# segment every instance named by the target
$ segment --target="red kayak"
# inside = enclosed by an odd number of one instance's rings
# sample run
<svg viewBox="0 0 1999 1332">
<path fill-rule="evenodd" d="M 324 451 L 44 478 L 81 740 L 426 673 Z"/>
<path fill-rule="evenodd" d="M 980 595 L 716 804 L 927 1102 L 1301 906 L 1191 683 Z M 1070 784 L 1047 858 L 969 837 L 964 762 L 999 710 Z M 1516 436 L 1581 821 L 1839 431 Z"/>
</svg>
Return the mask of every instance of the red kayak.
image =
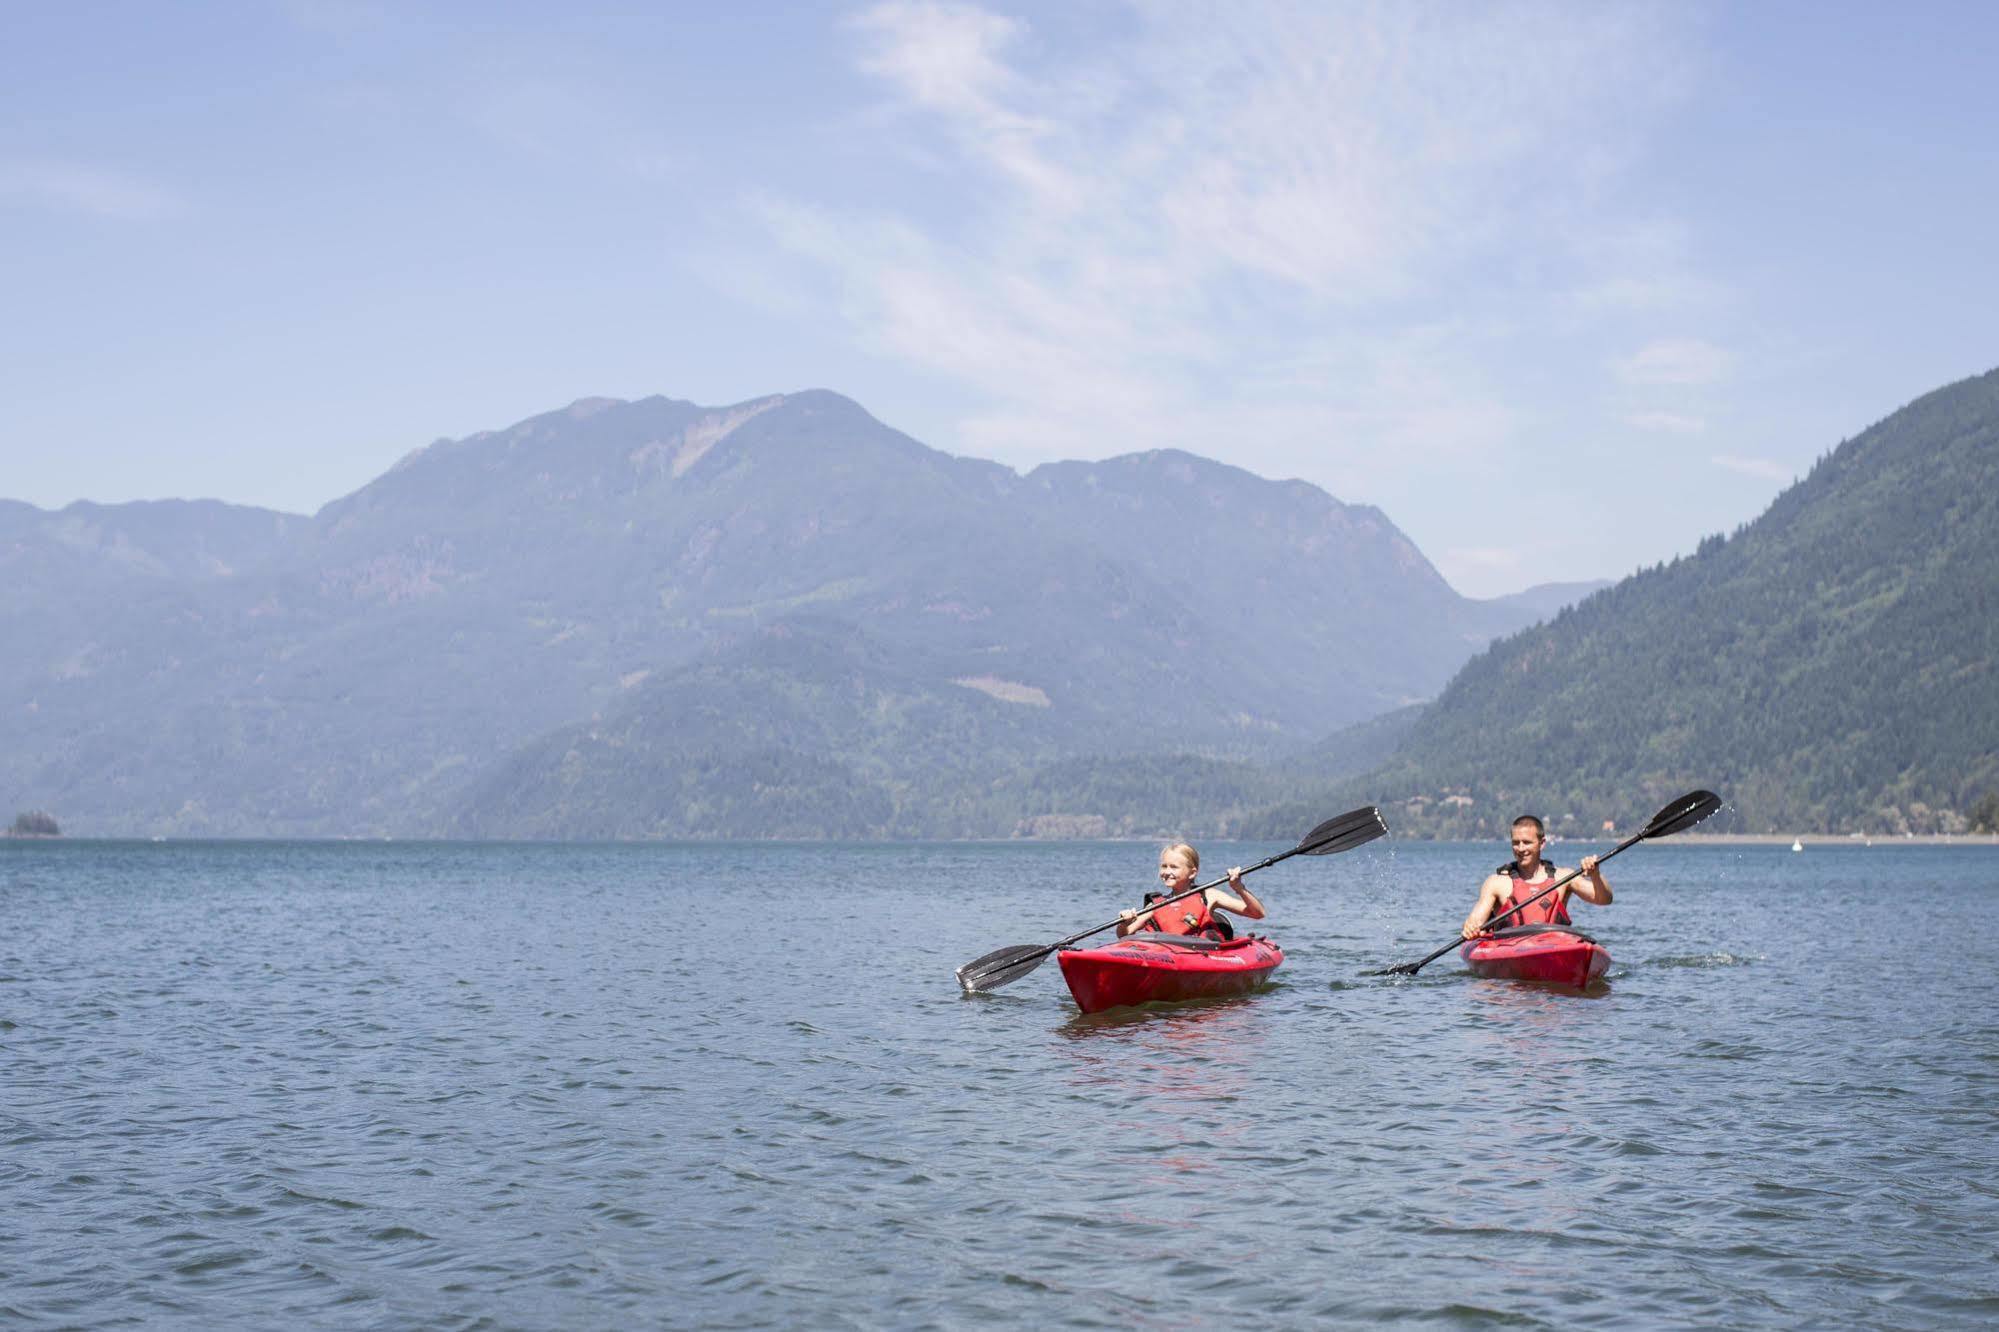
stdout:
<svg viewBox="0 0 1999 1332">
<path fill-rule="evenodd" d="M 1544 982 L 1582 988 L 1603 975 L 1610 963 L 1609 953 L 1597 941 L 1566 927 L 1535 925 L 1500 930 L 1465 943 L 1459 952 L 1474 973 L 1480 977 Z"/>
<path fill-rule="evenodd" d="M 1086 1014 L 1140 1003 L 1240 995 L 1259 987 L 1283 961 L 1282 950 L 1274 942 L 1253 936 L 1226 941 L 1142 932 L 1100 948 L 1061 950 L 1056 956 L 1076 1002 Z"/>
</svg>

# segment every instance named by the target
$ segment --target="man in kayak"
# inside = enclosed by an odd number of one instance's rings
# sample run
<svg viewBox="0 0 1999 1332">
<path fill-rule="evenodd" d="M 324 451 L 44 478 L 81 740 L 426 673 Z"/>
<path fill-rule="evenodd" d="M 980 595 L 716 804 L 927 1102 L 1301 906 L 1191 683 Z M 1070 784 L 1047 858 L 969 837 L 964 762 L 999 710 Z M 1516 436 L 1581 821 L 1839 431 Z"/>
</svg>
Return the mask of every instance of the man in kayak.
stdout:
<svg viewBox="0 0 1999 1332">
<path fill-rule="evenodd" d="M 1510 830 L 1514 860 L 1488 876 L 1481 887 L 1479 898 L 1462 926 L 1461 935 L 1469 941 L 1484 931 L 1488 921 L 1515 906 L 1531 900 L 1564 872 L 1540 859 L 1546 831 L 1540 818 L 1525 814 L 1514 821 Z M 1588 855 L 1580 861 L 1581 876 L 1502 921 L 1497 928 L 1536 924 L 1571 925 L 1564 902 L 1572 894 L 1601 907 L 1612 903 L 1612 891 L 1599 870 L 1597 855 Z"/>
<path fill-rule="evenodd" d="M 1239 866 L 1228 870 L 1228 890 L 1213 886 L 1155 909 L 1125 909 L 1116 930 L 1119 937 L 1146 930 L 1223 939 L 1235 937 L 1226 918 L 1215 914 L 1218 909 L 1233 912 L 1250 919 L 1264 919 L 1265 907 L 1243 882 Z M 1192 889 L 1199 869 L 1199 854 L 1193 846 L 1181 842 L 1161 849 L 1158 871 L 1162 889 L 1145 897 L 1148 904 Z"/>
</svg>

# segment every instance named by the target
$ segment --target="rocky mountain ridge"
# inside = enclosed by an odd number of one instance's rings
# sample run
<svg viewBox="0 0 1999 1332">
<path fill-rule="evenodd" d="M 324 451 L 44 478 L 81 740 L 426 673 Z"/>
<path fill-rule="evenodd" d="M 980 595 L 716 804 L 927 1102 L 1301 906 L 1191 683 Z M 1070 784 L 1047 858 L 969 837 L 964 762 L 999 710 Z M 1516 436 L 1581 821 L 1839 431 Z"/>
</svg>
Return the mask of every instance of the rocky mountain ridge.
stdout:
<svg viewBox="0 0 1999 1332">
<path fill-rule="evenodd" d="M 1481 602 L 1459 597 L 1383 514 L 1295 481 L 1275 482 L 1188 454 L 1155 451 L 1028 472 L 928 449 L 836 394 L 816 389 L 714 408 L 668 399 L 587 399 L 500 430 L 432 444 L 310 518 L 199 501 L 42 510 L 0 502 L 0 617 L 17 649 L 0 661 L 0 714 L 14 719 L 0 766 L 0 793 L 55 810 L 84 834 L 417 835 L 508 825 L 473 808 L 481 791 L 527 789 L 524 758 L 580 726 L 680 735 L 673 710 L 700 710 L 723 670 L 777 692 L 739 699 L 740 716 L 704 720 L 704 760 L 724 766 L 754 750 L 843 765 L 862 750 L 891 790 L 994 778 L 982 765 L 1183 752 L 1229 762 L 1272 754 L 1433 692 L 1489 638 L 1539 617 L 1530 597 Z M 795 753 L 760 719 L 781 713 L 786 690 L 875 714 L 819 718 Z M 852 687 L 853 666 L 783 648 L 789 625 L 803 641 L 865 641 L 862 676 L 893 675 L 883 688 Z M 948 780 L 929 756 L 950 733 L 979 738 L 960 759 Z M 695 825 L 663 808 L 617 824 L 680 836 Z M 884 698 L 921 697 L 924 725 L 889 724 Z"/>
</svg>

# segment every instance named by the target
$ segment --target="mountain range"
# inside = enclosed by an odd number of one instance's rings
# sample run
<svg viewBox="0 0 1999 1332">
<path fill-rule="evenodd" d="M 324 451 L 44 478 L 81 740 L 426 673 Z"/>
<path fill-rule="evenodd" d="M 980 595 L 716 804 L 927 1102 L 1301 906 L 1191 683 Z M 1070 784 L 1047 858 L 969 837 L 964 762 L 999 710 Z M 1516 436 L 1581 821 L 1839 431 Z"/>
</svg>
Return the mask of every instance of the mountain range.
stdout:
<svg viewBox="0 0 1999 1332">
<path fill-rule="evenodd" d="M 1381 803 L 1399 833 L 1496 836 L 1513 812 L 1540 811 L 1566 836 L 1630 828 L 1680 790 L 1706 785 L 1729 798 L 1722 829 L 1950 833 L 1999 823 L 1999 370 L 1931 393 L 1835 448 L 1756 520 L 1614 585 L 1560 585 L 1483 603 L 1458 596 L 1381 512 L 1170 450 L 1015 471 L 929 449 L 821 390 L 710 409 L 667 399 L 583 401 L 507 429 L 434 444 L 310 518 L 203 501 L 39 509 L 0 500 L 1 795 L 87 834 L 551 837 L 1287 836 L 1344 803 Z"/>
<path fill-rule="evenodd" d="M 55 512 L 0 500 L 0 616 L 11 649 L 0 659 L 0 800 L 51 811 L 82 835 L 423 836 L 895 836 L 1152 831 L 1181 810 L 1242 815 L 1285 796 L 1295 779 L 1274 764 L 1336 730 L 1434 696 L 1472 654 L 1597 586 L 1557 586 L 1485 602 L 1460 597 L 1384 514 L 1298 481 L 1273 481 L 1182 452 L 1153 451 L 1026 472 L 927 448 L 834 393 L 810 390 L 716 408 L 662 398 L 582 401 L 505 429 L 432 444 L 310 518 L 201 500 L 68 507 Z M 1076 804 L 1118 791 L 1116 816 Z"/>
</svg>

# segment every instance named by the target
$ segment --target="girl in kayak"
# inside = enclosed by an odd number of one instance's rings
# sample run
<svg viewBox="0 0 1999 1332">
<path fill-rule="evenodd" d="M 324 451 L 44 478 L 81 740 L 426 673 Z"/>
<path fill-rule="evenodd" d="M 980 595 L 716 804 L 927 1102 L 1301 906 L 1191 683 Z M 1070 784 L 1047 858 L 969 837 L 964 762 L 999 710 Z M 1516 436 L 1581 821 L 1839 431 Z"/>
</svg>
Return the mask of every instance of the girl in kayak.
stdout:
<svg viewBox="0 0 1999 1332">
<path fill-rule="evenodd" d="M 1525 814 L 1513 821 L 1510 838 L 1515 860 L 1499 868 L 1483 882 L 1478 899 L 1461 928 L 1462 937 L 1469 940 L 1479 936 L 1494 917 L 1532 899 L 1564 872 L 1540 859 L 1546 831 L 1540 818 Z M 1581 876 L 1500 922 L 1498 928 L 1535 924 L 1570 925 L 1565 901 L 1571 894 L 1598 906 L 1610 906 L 1613 892 L 1598 868 L 1599 857 L 1590 854 L 1579 862 Z"/>
<path fill-rule="evenodd" d="M 1263 919 L 1267 913 L 1262 903 L 1243 883 L 1239 866 L 1228 870 L 1228 888 L 1210 887 L 1153 910 L 1148 906 L 1157 899 L 1168 898 L 1193 888 L 1199 867 L 1199 854 L 1193 846 L 1181 842 L 1161 849 L 1158 870 L 1161 890 L 1146 895 L 1147 908 L 1123 910 L 1117 930 L 1118 937 L 1146 930 L 1223 939 L 1233 938 L 1233 928 L 1216 910 L 1227 910 L 1251 919 Z"/>
</svg>

